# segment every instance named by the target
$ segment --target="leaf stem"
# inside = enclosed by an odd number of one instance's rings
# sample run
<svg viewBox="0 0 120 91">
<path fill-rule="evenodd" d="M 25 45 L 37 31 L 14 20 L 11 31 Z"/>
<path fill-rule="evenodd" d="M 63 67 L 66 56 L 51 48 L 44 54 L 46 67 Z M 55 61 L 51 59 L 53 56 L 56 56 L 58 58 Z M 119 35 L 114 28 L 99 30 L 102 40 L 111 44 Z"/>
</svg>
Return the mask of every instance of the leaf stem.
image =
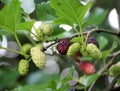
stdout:
<svg viewBox="0 0 120 91">
<path fill-rule="evenodd" d="M 7 48 L 0 46 L 0 49 L 4 49 L 15 53 L 23 55 L 21 52 L 8 48 Z"/>
<path fill-rule="evenodd" d="M 29 56 L 26 54 L 22 48 L 22 46 L 20 42 L 16 33 L 15 31 L 14 36 L 15 38 L 17 43 L 18 43 L 19 48 L 20 46 L 21 54 L 26 58 L 24 59 L 28 59 Z"/>
</svg>

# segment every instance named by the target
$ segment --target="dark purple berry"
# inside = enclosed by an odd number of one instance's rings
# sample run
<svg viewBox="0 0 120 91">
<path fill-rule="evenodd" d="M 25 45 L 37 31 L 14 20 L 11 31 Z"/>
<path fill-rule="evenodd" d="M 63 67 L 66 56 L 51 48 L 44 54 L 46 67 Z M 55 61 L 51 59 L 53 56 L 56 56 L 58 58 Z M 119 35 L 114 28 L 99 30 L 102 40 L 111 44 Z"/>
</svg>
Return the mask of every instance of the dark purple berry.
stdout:
<svg viewBox="0 0 120 91">
<path fill-rule="evenodd" d="M 67 52 L 70 45 L 70 40 L 67 38 L 63 38 L 65 39 L 62 39 L 58 42 L 57 47 L 56 47 L 59 53 L 65 55 Z"/>
<path fill-rule="evenodd" d="M 95 44 L 99 49 L 99 45 L 96 39 L 92 36 L 90 36 L 89 38 L 88 36 L 87 42 L 88 44 L 91 43 Z"/>
</svg>

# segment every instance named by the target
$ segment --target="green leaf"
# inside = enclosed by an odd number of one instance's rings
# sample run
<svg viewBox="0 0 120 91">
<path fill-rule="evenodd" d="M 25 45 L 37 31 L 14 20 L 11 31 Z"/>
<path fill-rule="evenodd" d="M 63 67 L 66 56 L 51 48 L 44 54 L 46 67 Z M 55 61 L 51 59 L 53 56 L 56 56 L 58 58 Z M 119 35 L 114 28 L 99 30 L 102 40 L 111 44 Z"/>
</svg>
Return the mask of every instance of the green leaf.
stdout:
<svg viewBox="0 0 120 91">
<path fill-rule="evenodd" d="M 56 13 L 57 14 L 59 18 L 57 19 L 64 20 L 65 19 L 66 20 L 73 24 L 74 23 L 78 24 L 82 24 L 82 21 L 85 15 L 88 10 L 92 5 L 92 4 L 91 0 L 87 5 L 80 4 L 82 3 L 78 0 L 73 0 L 75 1 L 71 0 L 50 0 L 51 2 L 52 7 L 55 9 Z M 63 23 L 62 21 L 61 23 Z"/>
<path fill-rule="evenodd" d="M 81 40 L 81 37 L 75 37 L 71 39 L 70 42 L 78 42 L 78 44 Z"/>
<path fill-rule="evenodd" d="M 54 25 L 53 28 L 53 32 L 51 36 L 52 39 L 61 38 L 68 37 L 72 35 L 73 35 L 73 31 L 65 31 L 62 27 L 61 29 L 58 25 Z M 50 37 L 49 38 L 51 41 Z"/>
<path fill-rule="evenodd" d="M 9 69 L 0 69 L 0 87 L 7 87 L 5 86 L 9 87 L 13 86 L 15 83 L 19 75 L 19 74 L 16 68 L 10 68 L 12 69 L 7 70 Z"/>
<path fill-rule="evenodd" d="M 65 86 L 60 88 L 61 89 L 55 90 L 58 91 L 69 91 L 70 87 L 67 83 Z"/>
<path fill-rule="evenodd" d="M 11 91 L 53 91 L 50 89 L 45 87 L 45 85 L 25 85 L 27 86 L 22 86 L 14 89 Z"/>
<path fill-rule="evenodd" d="M 52 80 L 47 83 L 47 88 L 51 88 L 52 90 L 56 90 L 57 84 L 55 81 Z"/>
<path fill-rule="evenodd" d="M 105 10 L 101 8 L 94 8 L 96 9 L 92 12 L 90 14 L 85 24 L 86 26 L 89 25 L 98 25 L 102 23 L 105 19 L 108 12 Z"/>
<path fill-rule="evenodd" d="M 61 79 L 63 84 L 68 82 L 68 81 L 73 79 L 73 74 L 75 70 L 75 67 L 73 65 L 69 71 L 68 75 L 62 79 Z"/>
<path fill-rule="evenodd" d="M 40 71 L 36 71 L 38 72 L 31 73 L 27 78 L 26 83 L 29 84 L 43 84 L 47 83 L 52 80 L 54 80 L 54 81 L 61 78 L 59 76 L 58 74 L 50 74 Z M 45 79 L 44 80 L 44 78 L 45 78 Z"/>
<path fill-rule="evenodd" d="M 104 64 L 106 60 L 106 59 L 111 52 L 116 48 L 117 48 L 118 44 L 117 46 L 117 41 L 114 41 L 110 49 L 103 52 L 102 53 L 102 57 Z"/>
<path fill-rule="evenodd" d="M 99 43 L 101 51 L 103 48 L 105 48 L 108 43 L 108 41 L 106 37 L 102 36 L 98 36 L 97 39 Z M 104 41 L 103 42 L 103 40 L 104 40 Z"/>
<path fill-rule="evenodd" d="M 120 86 L 120 78 L 117 79 L 117 84 L 119 84 Z"/>
<path fill-rule="evenodd" d="M 86 75 L 83 77 L 82 78 L 81 84 L 82 84 L 86 87 L 87 87 L 91 84 L 96 80 L 98 79 L 100 75 L 98 74 L 93 74 L 91 75 Z"/>
<path fill-rule="evenodd" d="M 0 12 L 0 28 L 5 29 L 13 33 L 14 31 L 15 33 L 16 27 L 20 22 L 21 20 L 21 15 L 20 2 L 17 0 L 11 0 L 11 2 L 7 4 L 6 5 Z"/>
<path fill-rule="evenodd" d="M 31 31 L 31 29 L 34 23 L 34 21 L 30 21 L 28 22 L 21 23 L 17 26 L 17 30 L 22 30 Z"/>
<path fill-rule="evenodd" d="M 42 2 L 42 3 L 37 5 L 37 18 L 42 21 L 53 20 L 54 20 L 56 16 L 55 13 L 54 9 L 52 9 L 51 5 L 50 7 L 50 2 L 49 1 L 47 2 Z"/>
<path fill-rule="evenodd" d="M 8 31 L 4 30 L 5 29 L 0 29 L 0 34 L 3 35 L 8 35 L 9 34 Z"/>
</svg>

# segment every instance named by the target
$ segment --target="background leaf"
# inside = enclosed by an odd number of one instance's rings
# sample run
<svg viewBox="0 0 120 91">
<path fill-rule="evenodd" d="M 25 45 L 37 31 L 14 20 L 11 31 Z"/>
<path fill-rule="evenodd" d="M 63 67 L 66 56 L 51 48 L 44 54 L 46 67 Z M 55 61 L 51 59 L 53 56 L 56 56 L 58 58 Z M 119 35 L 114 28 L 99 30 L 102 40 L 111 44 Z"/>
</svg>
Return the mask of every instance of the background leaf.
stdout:
<svg viewBox="0 0 120 91">
<path fill-rule="evenodd" d="M 118 46 L 117 43 L 117 41 L 114 41 L 110 49 L 103 52 L 102 53 L 102 57 L 104 64 L 106 61 L 106 59 L 111 52 Z"/>
<path fill-rule="evenodd" d="M 54 9 L 52 9 L 51 5 L 50 7 L 50 2 L 48 1 L 46 2 L 42 2 L 42 3 L 37 5 L 37 18 L 42 21 L 48 21 L 46 20 L 50 21 L 48 20 L 54 20 L 56 16 Z"/>
<path fill-rule="evenodd" d="M 17 79 L 19 76 L 19 74 L 16 68 L 11 68 L 13 69 L 8 70 L 10 69 L 0 69 L 0 88 L 7 86 L 9 87 L 15 85 L 15 83 Z M 4 73 L 5 73 L 5 74 L 4 75 Z"/>
<path fill-rule="evenodd" d="M 21 19 L 21 15 L 20 2 L 17 0 L 11 0 L 11 2 L 6 5 L 0 12 L 0 28 L 8 30 L 11 32 L 14 32 L 16 30 L 16 26 L 20 23 Z"/>
<path fill-rule="evenodd" d="M 73 24 L 74 23 L 78 24 L 82 24 L 82 21 L 85 15 L 88 10 L 92 5 L 92 2 L 91 1 L 86 5 L 81 4 L 79 0 L 75 0 L 73 3 L 73 0 L 51 0 L 51 4 L 54 9 L 55 9 L 56 13 L 57 14 L 59 18 L 58 19 L 62 21 L 64 19 L 70 22 L 69 24 L 72 23 Z"/>
<path fill-rule="evenodd" d="M 97 80 L 100 75 L 98 74 L 93 74 L 91 75 L 87 75 L 83 77 L 81 84 L 82 84 L 86 87 L 87 87 L 96 80 Z"/>
<path fill-rule="evenodd" d="M 87 25 L 92 26 L 95 25 L 93 26 L 101 24 L 105 19 L 107 15 L 108 12 L 105 10 L 101 8 L 95 8 L 95 10 L 91 12 L 87 20 L 86 21 L 85 25 L 87 26 Z"/>
<path fill-rule="evenodd" d="M 99 43 L 100 48 L 101 50 L 105 48 L 108 43 L 108 41 L 106 37 L 102 36 L 98 36 L 97 39 Z M 104 40 L 104 41 L 103 42 L 103 40 Z"/>
</svg>

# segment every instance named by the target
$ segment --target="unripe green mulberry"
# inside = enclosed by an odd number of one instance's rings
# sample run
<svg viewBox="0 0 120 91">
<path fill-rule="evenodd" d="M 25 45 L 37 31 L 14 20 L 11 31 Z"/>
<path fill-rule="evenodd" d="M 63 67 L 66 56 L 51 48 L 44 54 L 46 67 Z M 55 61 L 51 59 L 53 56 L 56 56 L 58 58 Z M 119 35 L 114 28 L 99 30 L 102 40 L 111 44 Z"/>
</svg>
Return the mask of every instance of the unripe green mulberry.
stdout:
<svg viewBox="0 0 120 91">
<path fill-rule="evenodd" d="M 40 30 L 46 35 L 51 35 L 53 31 L 53 28 L 51 24 L 47 24 L 43 25 L 40 25 Z"/>
<path fill-rule="evenodd" d="M 27 43 L 23 45 L 22 48 L 25 53 L 29 54 L 30 50 L 33 46 L 29 43 Z"/>
<path fill-rule="evenodd" d="M 30 51 L 32 58 L 32 59 L 36 66 L 41 69 L 42 68 L 44 67 L 46 63 L 46 59 L 45 55 L 41 50 L 40 48 L 36 46 L 36 47 L 31 48 L 31 53 Z"/>
<path fill-rule="evenodd" d="M 76 42 L 77 43 L 73 43 L 68 49 L 67 54 L 69 56 L 74 56 L 80 49 L 80 44 Z"/>
<path fill-rule="evenodd" d="M 36 45 L 37 48 L 38 46 L 40 50 L 43 50 L 43 45 L 40 43 Z"/>
<path fill-rule="evenodd" d="M 100 51 L 97 47 L 97 46 L 91 43 L 89 44 L 87 44 L 86 50 L 93 59 L 99 60 L 102 56 L 101 52 Z"/>
<path fill-rule="evenodd" d="M 119 62 L 116 64 L 112 65 L 109 69 L 109 74 L 112 76 L 119 76 L 120 74 L 120 62 Z"/>
<path fill-rule="evenodd" d="M 26 75 L 28 71 L 29 66 L 29 62 L 27 60 L 23 59 L 21 59 L 18 66 L 18 70 L 21 75 Z"/>
</svg>

